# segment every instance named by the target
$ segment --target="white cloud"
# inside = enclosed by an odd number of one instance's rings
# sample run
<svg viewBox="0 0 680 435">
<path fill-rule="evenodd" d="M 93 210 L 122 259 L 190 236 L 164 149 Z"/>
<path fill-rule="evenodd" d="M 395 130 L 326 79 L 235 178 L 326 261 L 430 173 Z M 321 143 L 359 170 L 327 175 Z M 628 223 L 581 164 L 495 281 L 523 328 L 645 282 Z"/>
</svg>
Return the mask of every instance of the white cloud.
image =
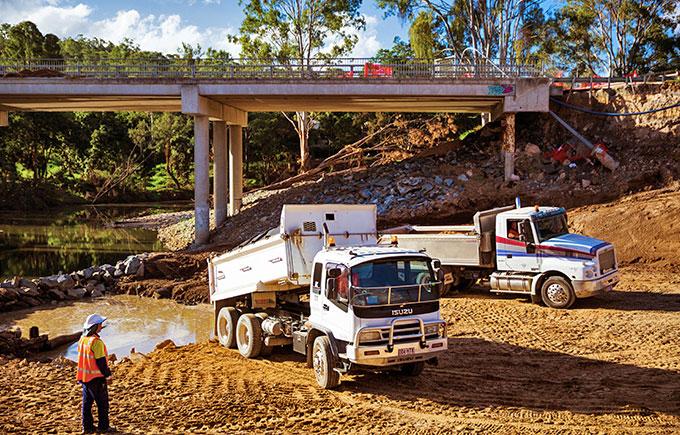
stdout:
<svg viewBox="0 0 680 435">
<path fill-rule="evenodd" d="M 43 33 L 53 33 L 59 35 L 75 35 L 79 33 L 83 33 L 84 28 L 88 26 L 88 19 L 92 12 L 92 8 L 82 3 L 72 6 L 59 6 L 59 0 L 27 0 L 18 2 L 11 0 L 0 0 L 0 10 L 2 10 L 2 22 L 6 22 L 14 24 L 23 21 L 33 21 Z"/>
<path fill-rule="evenodd" d="M 226 38 L 229 33 L 234 33 L 234 29 L 227 27 L 211 27 L 204 29 L 184 22 L 180 15 L 149 15 L 143 16 L 135 9 L 117 11 L 115 16 L 97 20 L 92 18 L 93 9 L 86 4 L 80 3 L 74 6 L 63 5 L 60 0 L 27 0 L 20 2 L 12 0 L 0 0 L 0 8 L 3 12 L 2 21 L 14 24 L 26 20 L 33 21 L 43 33 L 53 33 L 61 37 L 74 36 L 81 34 L 87 37 L 97 37 L 117 44 L 125 38 L 133 39 L 143 50 L 158 51 L 174 55 L 183 42 L 196 46 L 199 43 L 204 50 L 209 47 L 225 50 L 237 57 L 240 51 L 240 46 L 228 42 Z M 219 0 L 203 0 L 207 2 L 219 2 Z"/>
<path fill-rule="evenodd" d="M 368 58 L 373 57 L 382 46 L 378 39 L 378 33 L 377 29 L 378 23 L 378 18 L 370 15 L 364 15 L 366 26 L 366 28 L 358 33 L 358 41 L 351 53 L 351 57 L 362 58 Z"/>
</svg>

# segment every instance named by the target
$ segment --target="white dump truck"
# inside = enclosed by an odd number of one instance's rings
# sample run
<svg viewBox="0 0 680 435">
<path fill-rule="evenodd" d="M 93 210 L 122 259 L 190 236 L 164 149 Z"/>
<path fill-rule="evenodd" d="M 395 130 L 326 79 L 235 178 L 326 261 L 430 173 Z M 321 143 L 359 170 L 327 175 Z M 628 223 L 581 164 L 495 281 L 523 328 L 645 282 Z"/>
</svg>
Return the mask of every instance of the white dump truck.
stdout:
<svg viewBox="0 0 680 435">
<path fill-rule="evenodd" d="M 236 249 L 209 259 L 210 299 L 215 309 L 215 333 L 221 344 L 230 348 L 236 347 L 243 356 L 251 358 L 270 353 L 274 346 L 292 345 L 294 351 L 306 356 L 308 366 L 313 367 L 318 384 L 326 389 L 338 386 L 340 374 L 357 368 L 390 369 L 408 376 L 419 375 L 425 362 L 436 364 L 437 355 L 447 349 L 446 325 L 439 313 L 439 296 L 442 272 L 438 261 L 421 252 L 395 247 L 377 246 L 376 209 L 374 205 L 334 205 L 283 205 L 279 227 L 249 241 Z"/>
<path fill-rule="evenodd" d="M 608 242 L 568 232 L 566 209 L 554 207 L 519 207 L 519 200 L 518 205 L 477 212 L 474 216 L 474 225 L 438 226 L 406 226 L 388 230 L 381 236 L 380 243 L 396 245 L 403 248 L 420 250 L 440 259 L 445 275 L 445 293 L 449 288 L 464 289 L 477 280 L 488 278 L 491 292 L 527 294 L 531 296 L 533 302 L 543 302 L 552 308 L 568 308 L 579 298 L 583 298 L 611 290 L 620 281 L 614 247 Z"/>
</svg>

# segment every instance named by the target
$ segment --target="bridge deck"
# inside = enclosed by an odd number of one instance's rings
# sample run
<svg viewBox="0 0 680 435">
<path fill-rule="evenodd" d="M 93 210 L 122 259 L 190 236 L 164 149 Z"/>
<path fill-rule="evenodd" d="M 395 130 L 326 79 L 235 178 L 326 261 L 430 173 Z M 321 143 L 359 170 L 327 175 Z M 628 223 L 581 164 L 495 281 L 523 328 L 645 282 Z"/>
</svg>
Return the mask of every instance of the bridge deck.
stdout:
<svg viewBox="0 0 680 435">
<path fill-rule="evenodd" d="M 547 111 L 550 80 L 545 78 L 463 79 L 430 80 L 424 81 L 381 79 L 362 81 L 332 80 L 309 80 L 304 82 L 288 80 L 132 79 L 123 80 L 107 79 L 78 79 L 58 77 L 54 78 L 0 78 L 0 111 L 124 111 L 128 110 L 182 112 L 182 88 L 197 88 L 198 94 L 209 99 L 245 112 L 274 111 L 441 112 L 492 112 Z"/>
</svg>

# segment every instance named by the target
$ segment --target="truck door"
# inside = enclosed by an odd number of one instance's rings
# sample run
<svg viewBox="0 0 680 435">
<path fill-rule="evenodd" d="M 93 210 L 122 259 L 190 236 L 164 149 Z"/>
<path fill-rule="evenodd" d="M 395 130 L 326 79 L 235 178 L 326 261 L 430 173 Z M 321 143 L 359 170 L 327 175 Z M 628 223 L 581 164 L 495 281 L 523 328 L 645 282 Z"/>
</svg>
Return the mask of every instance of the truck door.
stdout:
<svg viewBox="0 0 680 435">
<path fill-rule="evenodd" d="M 507 219 L 501 229 L 500 238 L 497 234 L 497 261 L 499 270 L 525 272 L 535 272 L 540 270 L 540 258 L 537 252 L 532 226 L 530 220 L 514 219 Z"/>
<path fill-rule="evenodd" d="M 317 265 L 315 265 L 313 276 L 312 291 L 310 308 L 313 322 L 320 324 L 333 331 L 335 338 L 346 341 L 352 341 L 353 326 L 349 310 L 349 289 L 348 268 L 342 264 L 328 263 L 323 268 L 322 278 L 320 282 L 320 286 L 316 286 Z"/>
</svg>

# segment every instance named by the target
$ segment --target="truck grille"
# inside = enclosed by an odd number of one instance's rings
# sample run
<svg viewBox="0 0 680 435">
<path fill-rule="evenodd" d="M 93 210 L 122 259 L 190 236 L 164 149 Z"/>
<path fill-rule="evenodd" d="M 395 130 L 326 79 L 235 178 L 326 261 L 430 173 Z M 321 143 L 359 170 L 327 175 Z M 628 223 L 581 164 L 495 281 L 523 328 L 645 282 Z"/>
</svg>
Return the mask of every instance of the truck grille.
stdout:
<svg viewBox="0 0 680 435">
<path fill-rule="evenodd" d="M 600 273 L 604 274 L 614 269 L 616 264 L 615 257 L 615 252 L 613 248 L 609 248 L 599 252 L 598 254 L 598 258 L 600 269 Z"/>
<path fill-rule="evenodd" d="M 419 322 L 411 323 L 403 323 L 395 325 L 393 339 L 394 343 L 414 341 L 419 341 L 421 338 Z M 389 328 L 380 328 L 381 340 L 361 340 L 361 344 L 368 345 L 379 345 L 388 344 L 389 340 Z M 431 339 L 438 338 L 438 334 L 436 333 L 426 335 L 426 339 Z"/>
</svg>

